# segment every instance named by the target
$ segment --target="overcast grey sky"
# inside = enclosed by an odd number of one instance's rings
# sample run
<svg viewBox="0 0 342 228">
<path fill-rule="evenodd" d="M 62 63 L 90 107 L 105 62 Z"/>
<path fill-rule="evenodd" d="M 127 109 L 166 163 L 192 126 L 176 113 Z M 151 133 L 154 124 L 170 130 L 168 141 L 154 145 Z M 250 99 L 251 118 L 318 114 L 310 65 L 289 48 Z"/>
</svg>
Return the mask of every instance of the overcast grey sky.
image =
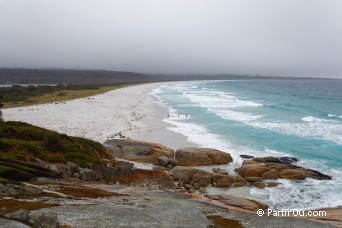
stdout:
<svg viewBox="0 0 342 228">
<path fill-rule="evenodd" d="M 0 67 L 15 67 L 44 68 L 48 67 L 116 70 L 157 73 L 227 73 L 302 76 L 333 76 L 342 77 L 342 0 L 0 0 Z"/>
</svg>

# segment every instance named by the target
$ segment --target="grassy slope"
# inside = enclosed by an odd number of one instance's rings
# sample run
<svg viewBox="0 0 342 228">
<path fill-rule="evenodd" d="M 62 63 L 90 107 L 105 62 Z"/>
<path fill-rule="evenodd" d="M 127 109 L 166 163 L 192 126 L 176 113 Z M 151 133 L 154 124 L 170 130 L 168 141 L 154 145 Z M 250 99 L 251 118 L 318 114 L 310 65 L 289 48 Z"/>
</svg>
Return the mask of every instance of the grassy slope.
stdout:
<svg viewBox="0 0 342 228">
<path fill-rule="evenodd" d="M 3 108 L 8 108 L 24 106 L 40 104 L 54 102 L 70 100 L 100 94 L 111 90 L 120 88 L 131 85 L 137 84 L 139 83 L 113 83 L 111 84 L 91 84 L 69 85 L 47 86 L 32 86 L 26 87 L 20 86 L 8 87 L 0 88 L 0 92 L 4 97 L 3 102 L 5 106 Z"/>
<path fill-rule="evenodd" d="M 78 164 L 82 167 L 87 167 L 92 163 L 101 165 L 101 159 L 110 159 L 114 164 L 115 160 L 110 151 L 98 143 L 87 139 L 76 137 L 72 137 L 52 131 L 37 127 L 26 123 L 8 121 L 10 122 L 0 122 L 0 181 L 13 180 L 28 180 L 38 176 L 53 177 L 57 175 L 46 169 L 33 164 L 37 158 L 52 163 L 65 163 L 68 161 Z"/>
</svg>

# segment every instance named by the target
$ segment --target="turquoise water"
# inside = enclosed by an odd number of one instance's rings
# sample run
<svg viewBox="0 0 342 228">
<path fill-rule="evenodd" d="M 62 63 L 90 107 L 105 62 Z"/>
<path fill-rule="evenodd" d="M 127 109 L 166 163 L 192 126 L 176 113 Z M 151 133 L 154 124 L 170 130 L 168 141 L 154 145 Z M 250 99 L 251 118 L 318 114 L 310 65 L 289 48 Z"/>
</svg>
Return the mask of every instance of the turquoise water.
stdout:
<svg viewBox="0 0 342 228">
<path fill-rule="evenodd" d="M 169 129 L 187 136 L 188 140 L 203 146 L 212 147 L 226 151 L 232 154 L 237 167 L 242 161 L 239 154 L 245 154 L 257 156 L 293 156 L 300 159 L 298 165 L 317 170 L 332 176 L 334 180 L 328 181 L 320 181 L 309 179 L 304 182 L 281 180 L 282 185 L 276 188 L 264 189 L 252 189 L 250 193 L 252 197 L 270 204 L 273 208 L 290 209 L 306 209 L 342 206 L 342 80 L 320 80 L 248 80 L 226 81 L 208 81 L 177 83 L 165 85 L 157 89 L 154 93 L 170 110 L 170 117 L 163 120 L 175 125 Z"/>
</svg>

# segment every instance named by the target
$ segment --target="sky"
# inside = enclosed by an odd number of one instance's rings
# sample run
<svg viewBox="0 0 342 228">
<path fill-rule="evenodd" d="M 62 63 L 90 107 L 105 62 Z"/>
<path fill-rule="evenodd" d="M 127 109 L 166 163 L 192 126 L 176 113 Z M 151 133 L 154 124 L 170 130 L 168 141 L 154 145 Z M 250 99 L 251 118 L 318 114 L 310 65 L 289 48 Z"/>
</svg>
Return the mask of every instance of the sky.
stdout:
<svg viewBox="0 0 342 228">
<path fill-rule="evenodd" d="M 219 74 L 223 73 L 261 75 L 337 77 L 342 79 L 342 0 L 95 0 L 0 0 L 0 67 L 94 69 L 116 70 L 149 73 L 182 74 Z"/>
</svg>

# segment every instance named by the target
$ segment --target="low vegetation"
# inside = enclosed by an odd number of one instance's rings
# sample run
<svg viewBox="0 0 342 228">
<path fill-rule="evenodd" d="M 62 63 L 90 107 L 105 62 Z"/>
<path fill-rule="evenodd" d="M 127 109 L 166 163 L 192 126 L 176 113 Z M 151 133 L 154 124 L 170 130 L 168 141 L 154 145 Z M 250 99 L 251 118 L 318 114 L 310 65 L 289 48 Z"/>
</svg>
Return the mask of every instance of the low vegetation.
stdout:
<svg viewBox="0 0 342 228">
<path fill-rule="evenodd" d="M 75 85 L 71 84 L 65 85 L 60 84 L 55 86 L 47 85 L 41 85 L 33 86 L 35 85 L 26 86 L 14 85 L 11 87 L 0 87 L 0 92 L 3 96 L 4 108 L 18 107 L 23 106 L 39 104 L 53 102 L 63 101 L 80 98 L 84 97 L 91 96 L 109 91 L 115 89 L 123 87 L 134 84 L 135 83 L 113 83 L 111 84 L 79 84 Z"/>
<path fill-rule="evenodd" d="M 41 128 L 22 122 L 17 122 L 9 121 L 7 122 L 0 122 L 0 181 L 13 180 L 29 180 L 35 177 L 57 177 L 58 175 L 50 170 L 42 167 L 35 164 L 38 159 L 52 163 L 65 163 L 68 161 L 75 163 L 82 167 L 89 167 L 89 163 L 101 165 L 104 158 L 116 162 L 110 151 L 98 143 L 87 139 L 76 137 L 72 137 L 52 131 Z"/>
</svg>

